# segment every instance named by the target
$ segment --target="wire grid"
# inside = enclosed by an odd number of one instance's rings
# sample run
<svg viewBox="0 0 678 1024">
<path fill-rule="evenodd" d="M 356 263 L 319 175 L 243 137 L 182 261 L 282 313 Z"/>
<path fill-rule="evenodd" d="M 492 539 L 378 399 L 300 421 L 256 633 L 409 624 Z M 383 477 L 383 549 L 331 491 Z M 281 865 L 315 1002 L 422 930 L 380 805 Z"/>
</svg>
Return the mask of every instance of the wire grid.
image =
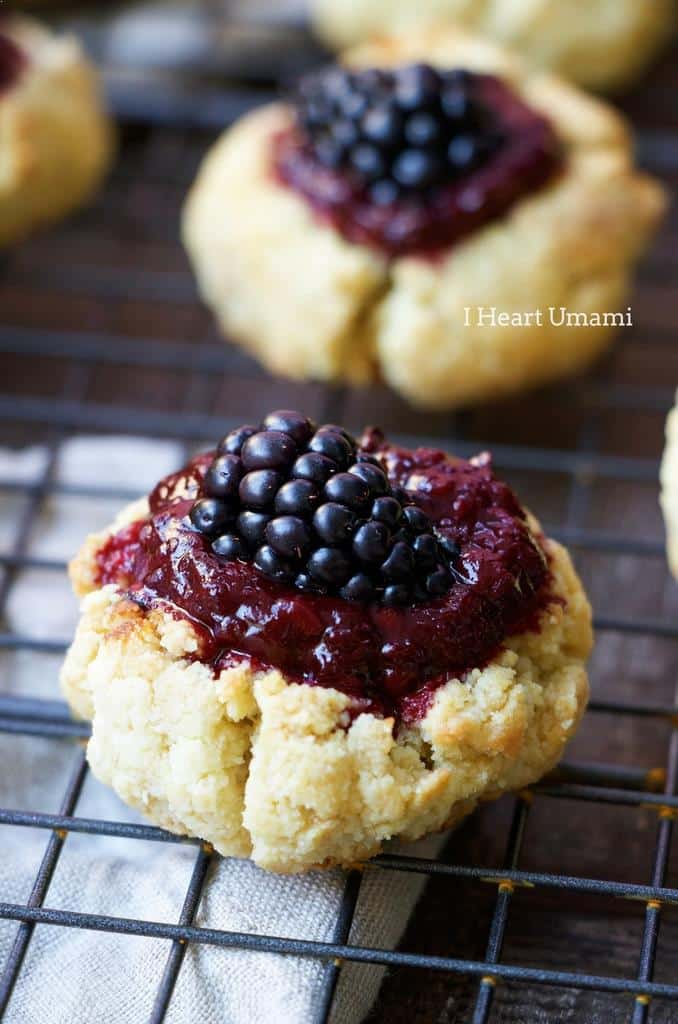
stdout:
<svg viewBox="0 0 678 1024">
<path fill-rule="evenodd" d="M 386 854 L 375 859 L 368 870 L 415 872 L 493 886 L 496 895 L 483 957 L 475 959 L 360 947 L 348 941 L 363 875 L 358 871 L 348 872 L 332 942 L 317 942 L 197 927 L 194 922 L 214 854 L 205 844 L 146 825 L 80 818 L 76 811 L 88 769 L 80 743 L 88 734 L 88 726 L 72 721 L 63 703 L 0 694 L 0 732 L 76 741 L 73 768 L 57 815 L 0 809 L 0 824 L 46 830 L 50 836 L 26 906 L 0 902 L 0 916 L 20 924 L 0 981 L 0 1017 L 6 1013 L 36 926 L 42 924 L 167 939 L 171 945 L 150 1018 L 156 1024 L 165 1018 L 189 943 L 315 958 L 324 963 L 323 993 L 314 1024 L 329 1020 L 342 962 L 351 961 L 476 977 L 477 992 L 471 1016 L 474 1024 L 489 1021 L 498 982 L 592 990 L 628 996 L 628 1018 L 637 1024 L 648 1020 L 652 998 L 678 1001 L 678 984 L 653 981 L 662 913 L 678 901 L 678 890 L 666 885 L 674 817 L 678 811 L 678 735 L 673 732 L 663 770 L 652 771 L 619 765 L 564 763 L 555 775 L 517 797 L 501 869 Z M 28 502 L 12 549 L 1 556 L 0 619 L 2 623 L 13 586 L 23 570 L 36 568 L 63 573 L 64 563 L 31 556 L 29 541 L 44 503 L 59 494 L 76 494 L 84 500 L 104 496 L 126 500 L 137 495 L 95 484 L 67 485 L 55 481 L 55 472 L 64 440 L 77 431 L 119 431 L 179 439 L 188 453 L 204 439 L 218 436 L 240 419 L 223 415 L 216 381 L 222 376 L 246 376 L 253 389 L 266 392 L 265 378 L 236 351 L 220 345 L 209 332 L 198 342 L 164 340 L 162 345 L 141 343 L 134 335 L 93 330 L 48 330 L 3 323 L 0 315 L 0 351 L 29 373 L 36 361 L 59 366 L 58 385 L 48 396 L 28 389 L 0 394 L 0 423 L 21 425 L 22 437 L 40 437 L 48 445 L 49 459 L 37 484 L 6 478 L 0 489 L 24 495 Z M 668 389 L 648 392 L 617 386 L 602 373 L 579 386 L 576 399 L 583 412 L 573 449 L 541 449 L 508 443 L 491 445 L 501 470 L 563 475 L 568 480 L 565 518 L 548 529 L 563 541 L 592 552 L 657 561 L 663 554 L 662 542 L 589 527 L 586 513 L 596 483 L 602 479 L 635 485 L 656 480 L 657 461 L 602 452 L 599 438 L 601 409 L 621 415 L 630 408 L 662 413 L 669 405 Z M 178 922 L 174 925 L 45 907 L 51 881 L 69 834 L 80 833 L 195 845 L 196 859 Z M 515 892 L 527 887 L 549 888 L 564 898 L 576 892 L 646 904 L 636 972 L 625 977 L 515 965 L 501 959 Z M 657 823 L 651 875 L 647 885 L 518 869 L 534 797 L 551 801 L 571 800 L 656 811 Z M 64 261 L 41 276 L 37 268 L 9 267 L 13 287 L 27 283 L 45 295 L 86 296 L 111 304 L 138 294 L 169 305 L 195 302 L 192 286 L 184 291 L 185 277 L 170 271 L 156 276 L 117 265 L 110 273 Z M 179 409 L 137 408 L 119 397 L 114 403 L 96 400 L 96 374 L 103 368 L 106 372 L 169 369 L 181 375 L 183 390 Z M 678 626 L 662 619 L 631 619 L 609 614 L 596 617 L 597 631 L 677 642 Z M 468 436 L 469 415 L 462 414 L 436 421 L 435 437 L 402 435 L 403 444 L 432 442 L 468 455 L 479 448 Z M 676 723 L 678 708 L 674 703 L 592 701 L 590 713 Z M 351 395 L 340 389 L 313 389 L 317 411 L 329 420 L 351 421 Z M 59 638 L 39 640 L 8 632 L 0 633 L 0 649 L 59 652 L 66 646 Z M 132 186 L 123 161 L 108 192 Z M 181 107 L 182 123 L 193 108 L 196 123 L 205 123 L 198 92 L 191 107 Z M 136 99 L 135 119 L 157 121 L 154 102 L 144 111 Z M 94 215 L 97 230 L 107 225 L 106 207 Z M 157 216 L 153 228 L 163 236 Z"/>
</svg>

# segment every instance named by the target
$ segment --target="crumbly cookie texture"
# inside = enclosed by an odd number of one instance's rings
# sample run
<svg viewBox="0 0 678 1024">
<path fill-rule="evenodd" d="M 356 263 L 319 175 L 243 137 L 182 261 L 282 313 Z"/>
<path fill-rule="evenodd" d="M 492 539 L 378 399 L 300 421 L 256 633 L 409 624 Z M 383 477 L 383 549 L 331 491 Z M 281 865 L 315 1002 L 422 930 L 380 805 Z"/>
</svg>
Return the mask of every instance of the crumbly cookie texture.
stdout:
<svg viewBox="0 0 678 1024">
<path fill-rule="evenodd" d="M 0 246 L 17 241 L 37 227 L 56 220 L 88 199 L 96 189 L 110 163 L 113 146 L 112 130 L 104 109 L 95 72 L 85 58 L 77 41 L 70 37 L 57 37 L 32 19 L 11 15 L 2 20 L 2 30 L 27 56 L 27 66 L 7 91 L 0 95 Z"/>
<path fill-rule="evenodd" d="M 592 362 L 612 341 L 614 326 L 552 326 L 548 312 L 550 306 L 588 314 L 613 312 L 625 307 L 633 268 L 663 214 L 666 201 L 662 186 L 635 170 L 626 124 L 612 109 L 552 77 L 528 72 L 520 61 L 492 45 L 450 30 L 379 42 L 347 54 L 347 62 L 362 66 L 389 66 L 421 59 L 444 67 L 458 65 L 503 76 L 531 106 L 549 116 L 566 149 L 566 169 L 547 187 L 517 203 L 505 216 L 487 224 L 434 261 L 409 256 L 389 261 L 378 251 L 351 243 L 317 218 L 303 198 L 275 180 L 271 165 L 272 139 L 292 123 L 291 109 L 276 104 L 247 116 L 218 142 L 203 165 L 184 210 L 183 235 L 205 301 L 213 308 L 226 333 L 248 347 L 271 371 L 296 378 L 363 381 L 379 372 L 398 392 L 422 407 L 445 408 L 516 391 L 574 372 Z M 494 327 L 466 321 L 466 308 L 493 307 L 510 314 L 543 309 L 543 326 Z"/>
<path fill-rule="evenodd" d="M 600 90 L 612 90 L 628 84 L 642 72 L 675 27 L 675 7 L 672 0 L 587 0 L 573 4 L 571 0 L 532 0 L 518 3 L 514 0 L 423 0 L 415 5 L 408 0 L 313 0 L 311 8 L 317 31 L 332 47 L 343 48 L 386 33 L 401 34 L 427 26 L 453 24 L 488 37 L 525 55 L 535 66 L 552 70 L 585 87 Z"/>
<path fill-rule="evenodd" d="M 666 443 L 661 468 L 661 502 L 666 526 L 667 540 L 667 552 L 669 565 L 674 576 L 678 579 L 678 393 L 676 399 L 676 405 L 668 416 L 666 427 Z"/>
<path fill-rule="evenodd" d="M 352 865 L 377 854 L 385 841 L 393 837 L 413 839 L 450 826 L 483 801 L 531 784 L 558 762 L 585 709 L 589 689 L 584 665 L 592 644 L 590 607 L 565 549 L 546 541 L 552 560 L 554 601 L 542 614 L 540 631 L 508 639 L 502 652 L 465 679 L 450 679 L 437 691 L 426 717 L 393 735 L 393 721 L 365 713 L 350 721 L 347 696 L 335 690 L 289 681 L 278 670 L 256 671 L 247 662 L 221 672 L 216 679 L 210 667 L 193 660 L 199 641 L 189 621 L 158 610 L 146 613 L 112 586 L 96 588 L 92 559 L 107 534 L 91 537 L 72 564 L 73 585 L 83 599 L 81 620 L 62 672 L 62 688 L 75 714 L 93 722 L 87 757 L 95 774 L 152 821 L 175 832 L 200 836 L 226 855 L 251 856 L 260 866 L 283 873 L 339 864 Z M 141 515 L 144 505 L 136 505 L 117 520 L 116 529 Z"/>
</svg>

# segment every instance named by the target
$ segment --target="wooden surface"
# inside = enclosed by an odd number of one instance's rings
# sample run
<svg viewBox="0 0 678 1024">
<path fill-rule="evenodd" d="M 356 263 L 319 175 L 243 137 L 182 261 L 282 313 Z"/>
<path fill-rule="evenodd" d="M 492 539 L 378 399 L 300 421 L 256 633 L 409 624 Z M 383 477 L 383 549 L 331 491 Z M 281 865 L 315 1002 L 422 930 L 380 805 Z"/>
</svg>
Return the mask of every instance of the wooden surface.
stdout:
<svg viewBox="0 0 678 1024">
<path fill-rule="evenodd" d="M 131 429 L 125 408 L 147 416 L 150 431 L 171 432 L 171 417 L 204 414 L 251 420 L 274 406 L 292 406 L 357 427 L 369 420 L 398 433 L 462 438 L 482 448 L 508 444 L 551 450 L 588 450 L 636 458 L 653 470 L 661 453 L 664 417 L 678 381 L 677 328 L 678 213 L 675 209 L 641 271 L 633 304 L 635 327 L 623 333 L 613 353 L 587 377 L 537 394 L 454 415 L 421 415 L 381 387 L 355 392 L 273 380 L 239 350 L 222 345 L 210 316 L 197 300 L 192 277 L 178 239 L 178 212 L 188 184 L 215 131 L 155 127 L 138 123 L 122 130 L 120 160 L 103 194 L 89 211 L 8 254 L 0 271 L 0 394 L 32 401 L 21 420 L 0 419 L 0 443 L 22 443 L 47 435 L 47 420 L 67 416 L 69 429 Z M 637 967 L 645 905 L 525 888 L 513 897 L 503 959 L 509 963 L 633 976 Z M 532 807 L 519 868 L 649 884 L 657 819 L 655 812 L 538 797 Z M 505 474 L 548 526 L 566 524 L 654 542 L 663 538 L 655 478 L 636 483 L 600 476 L 572 481 L 565 472 L 541 473 L 536 458 L 526 457 L 525 467 Z M 677 622 L 678 588 L 669 579 L 662 557 L 620 557 L 576 547 L 574 555 L 599 616 Z M 402 943 L 402 949 L 481 959 L 484 955 L 496 886 L 447 879 L 431 881 Z M 678 669 L 678 645 L 672 640 L 601 632 L 591 668 L 595 699 L 673 703 Z M 370 1020 L 374 1024 L 460 1024 L 470 1019 L 477 983 L 464 977 L 401 969 L 390 974 Z M 678 50 L 622 103 L 639 129 L 642 160 L 674 189 L 678 180 Z M 506 984 L 498 987 L 492 1018 L 493 1022 L 607 1024 L 628 1019 L 633 1001 L 625 997 Z M 665 764 L 670 725 L 629 716 L 591 713 L 567 755 L 569 761 L 614 763 L 649 771 Z M 507 799 L 478 813 L 455 834 L 444 856 L 452 863 L 501 866 L 513 804 Z M 664 910 L 656 977 L 678 982 L 678 907 Z M 650 1011 L 653 1024 L 678 1021 L 678 1005 L 658 1002 Z M 678 886 L 678 854 L 674 845 L 667 885 Z"/>
</svg>

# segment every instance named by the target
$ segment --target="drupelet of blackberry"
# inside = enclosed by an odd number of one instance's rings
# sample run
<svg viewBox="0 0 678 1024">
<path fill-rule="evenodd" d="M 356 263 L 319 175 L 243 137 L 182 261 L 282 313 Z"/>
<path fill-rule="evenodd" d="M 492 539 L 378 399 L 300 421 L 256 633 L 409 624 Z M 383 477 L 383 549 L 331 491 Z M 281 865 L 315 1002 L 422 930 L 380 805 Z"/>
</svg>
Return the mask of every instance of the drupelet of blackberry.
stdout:
<svg viewBox="0 0 678 1024">
<path fill-rule="evenodd" d="M 483 76 L 461 69 L 442 71 L 421 63 L 390 70 L 351 70 L 334 67 L 304 76 L 293 98 L 299 125 L 318 160 L 329 168 L 345 170 L 364 183 L 374 203 L 388 205 L 403 196 L 427 192 L 479 167 L 501 146 L 505 138 L 492 111 L 481 98 L 479 84 Z"/>
<path fill-rule="evenodd" d="M 189 514 L 193 527 L 208 538 L 216 557 L 252 563 L 263 575 L 304 592 L 337 596 L 350 601 L 397 606 L 435 599 L 446 593 L 453 581 L 455 552 L 439 537 L 430 519 L 404 490 L 392 488 L 378 459 L 359 450 L 355 438 L 334 423 L 317 427 L 310 419 L 295 411 L 279 410 L 268 415 L 259 427 L 247 425 L 230 432 L 219 444 Z"/>
</svg>

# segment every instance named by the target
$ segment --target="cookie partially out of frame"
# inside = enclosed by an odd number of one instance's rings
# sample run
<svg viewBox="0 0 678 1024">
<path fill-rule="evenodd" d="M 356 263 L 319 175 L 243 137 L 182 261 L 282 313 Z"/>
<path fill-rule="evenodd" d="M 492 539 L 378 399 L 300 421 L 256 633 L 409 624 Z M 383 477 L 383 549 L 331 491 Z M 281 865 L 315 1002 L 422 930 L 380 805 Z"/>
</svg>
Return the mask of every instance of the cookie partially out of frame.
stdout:
<svg viewBox="0 0 678 1024">
<path fill-rule="evenodd" d="M 642 72 L 675 28 L 675 6 L 672 0 L 563 0 L 426 0 L 414 3 L 410 0 L 312 0 L 312 13 L 318 33 L 333 47 L 342 48 L 386 34 L 410 33 L 426 26 L 456 25 L 478 33 L 518 51 L 537 67 L 551 70 L 585 87 L 597 90 L 612 90 L 628 84 Z"/>
<path fill-rule="evenodd" d="M 678 579 L 678 403 L 669 414 L 666 426 L 666 441 L 661 468 L 661 502 L 666 526 L 667 542 L 667 552 L 669 565 L 674 576 Z"/>
<path fill-rule="evenodd" d="M 508 141 L 495 155 L 442 183 L 443 213 L 433 210 L 418 236 L 417 217 L 430 201 L 404 189 L 389 207 L 377 204 L 353 173 L 323 165 L 326 147 L 322 124 L 313 140 L 290 104 L 275 104 L 247 116 L 222 136 L 205 160 L 184 210 L 183 235 L 203 295 L 229 337 L 239 341 L 273 372 L 299 379 L 364 382 L 380 376 L 410 401 L 423 407 L 445 408 L 515 392 L 572 373 L 591 363 L 611 342 L 620 324 L 612 313 L 626 309 L 634 267 L 662 216 L 666 199 L 660 185 L 636 169 L 626 124 L 611 108 L 555 78 L 537 73 L 496 47 L 451 30 L 380 42 L 347 54 L 351 68 L 407 69 L 421 60 L 445 72 L 444 81 L 464 68 L 475 73 L 468 88 L 492 93 L 484 114 L 491 124 L 471 144 L 486 146 L 498 129 L 508 131 Z M 486 319 L 492 309 L 511 318 L 507 326 L 478 321 L 480 307 Z M 316 88 L 325 106 L 332 79 L 315 86 L 302 83 L 301 92 Z M 510 118 L 493 122 L 492 102 L 510 107 Z M 541 311 L 541 324 L 513 321 L 513 315 Z M 310 121 L 312 101 L 305 98 L 302 116 Z M 562 327 L 562 308 L 577 315 Z M 333 120 L 331 132 L 346 129 Z"/>
<path fill-rule="evenodd" d="M 315 434 L 315 445 L 297 433 L 295 458 L 309 446 L 313 457 L 280 470 L 266 534 L 257 542 L 250 533 L 258 483 L 241 476 L 240 499 L 212 499 L 245 456 L 227 439 L 218 452 L 199 457 L 122 514 L 109 530 L 89 538 L 71 566 L 74 586 L 82 601 L 81 620 L 62 672 L 62 686 L 74 713 L 93 722 L 87 757 L 96 776 L 159 826 L 207 840 L 225 855 L 250 856 L 263 867 L 283 873 L 358 862 L 375 855 L 390 837 L 413 839 L 450 826 L 481 802 L 533 783 L 556 764 L 582 716 L 589 693 L 585 663 L 591 647 L 591 610 L 565 549 L 544 537 L 536 521 L 521 509 L 511 491 L 494 477 L 487 456 L 467 463 L 424 448 L 410 453 L 387 445 L 373 434 L 347 457 L 333 425 Z M 347 541 L 337 540 L 347 516 L 319 512 L 328 491 L 355 507 L 366 479 L 371 494 Z M 382 526 L 396 508 L 386 561 L 380 570 L 360 540 L 359 522 Z M 295 518 L 312 539 L 294 555 L 279 556 L 291 536 L 289 523 L 273 509 L 311 501 Z M 289 488 L 320 459 L 335 459 L 334 475 L 318 489 Z M 316 531 L 329 523 L 338 535 L 329 558 Z M 393 574 L 398 544 L 416 554 L 408 567 Z"/>
<path fill-rule="evenodd" d="M 112 130 L 104 109 L 97 76 L 74 38 L 57 36 L 34 20 L 18 15 L 7 15 L 0 17 L 0 246 L 17 241 L 35 229 L 58 219 L 88 200 L 96 190 L 110 162 L 112 150 Z"/>
</svg>

